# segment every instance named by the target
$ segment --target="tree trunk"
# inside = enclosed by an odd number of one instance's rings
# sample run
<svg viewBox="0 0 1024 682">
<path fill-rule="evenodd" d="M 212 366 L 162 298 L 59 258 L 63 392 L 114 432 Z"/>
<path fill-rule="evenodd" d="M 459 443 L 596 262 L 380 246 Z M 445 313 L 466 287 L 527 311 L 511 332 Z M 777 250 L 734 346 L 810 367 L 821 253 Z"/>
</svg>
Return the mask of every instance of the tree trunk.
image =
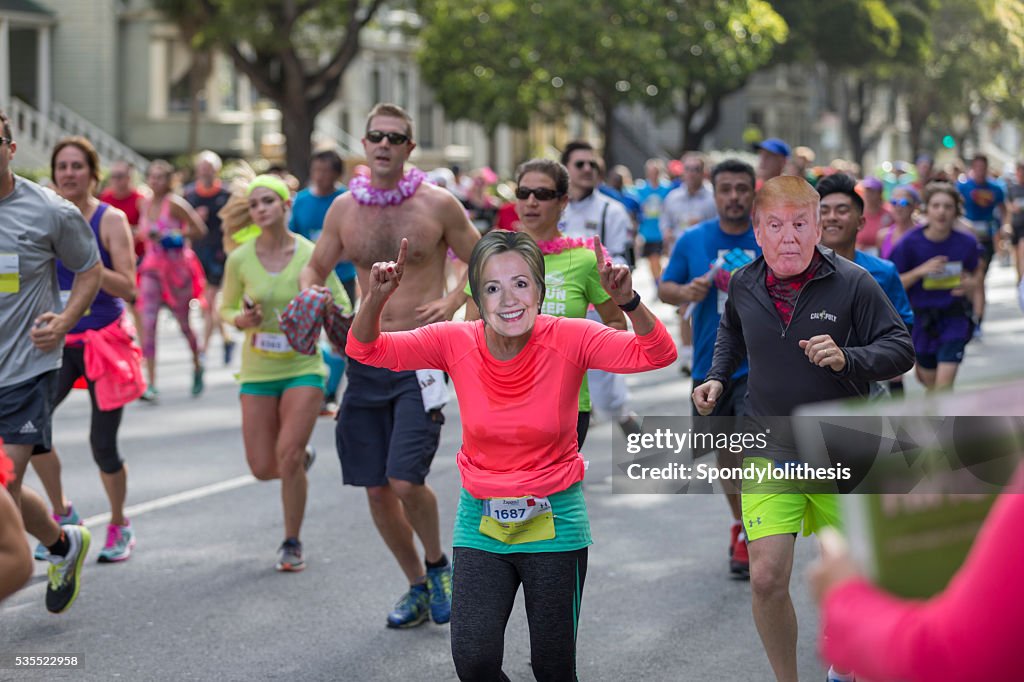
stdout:
<svg viewBox="0 0 1024 682">
<path fill-rule="evenodd" d="M 187 153 L 190 158 L 194 157 L 199 150 L 198 140 L 200 112 L 200 96 L 207 83 L 212 70 L 212 55 L 207 51 L 198 51 L 193 51 L 192 58 L 193 62 L 189 74 L 190 101 L 187 140 Z"/>
<path fill-rule="evenodd" d="M 699 151 L 703 144 L 703 139 L 712 131 L 717 127 L 721 117 L 721 105 L 724 95 L 710 95 L 711 98 L 710 103 L 706 102 L 704 104 L 707 110 L 703 120 L 700 125 L 695 128 L 692 127 L 687 131 L 686 144 L 683 151 Z"/>
<path fill-rule="evenodd" d="M 603 123 L 602 130 L 604 139 L 603 142 L 603 155 L 606 171 L 616 164 L 616 160 L 613 145 L 616 140 L 616 123 L 614 113 L 615 105 L 612 98 L 602 98 L 601 104 Z"/>
<path fill-rule="evenodd" d="M 300 113 L 288 115 L 289 108 L 283 108 L 282 131 L 286 140 L 286 165 L 289 172 L 296 176 L 302 185 L 306 185 L 312 154 L 312 137 L 316 114 L 307 110 L 303 105 Z"/>
<path fill-rule="evenodd" d="M 844 117 L 844 122 L 852 159 L 860 167 L 862 174 L 864 157 L 866 151 L 864 141 L 863 128 L 866 116 L 866 86 L 864 81 L 854 76 L 844 76 L 842 80 L 846 113 Z"/>
</svg>

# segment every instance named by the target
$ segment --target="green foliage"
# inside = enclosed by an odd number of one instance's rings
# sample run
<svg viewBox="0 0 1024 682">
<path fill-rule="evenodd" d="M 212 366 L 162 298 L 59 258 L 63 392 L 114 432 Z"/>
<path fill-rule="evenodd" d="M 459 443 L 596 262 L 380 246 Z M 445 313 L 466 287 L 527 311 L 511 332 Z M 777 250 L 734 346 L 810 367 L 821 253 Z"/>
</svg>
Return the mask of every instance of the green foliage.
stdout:
<svg viewBox="0 0 1024 682">
<path fill-rule="evenodd" d="M 524 129 L 532 115 L 574 109 L 599 115 L 622 103 L 639 102 L 664 110 L 674 109 L 681 89 L 699 90 L 710 95 L 734 90 L 771 58 L 773 48 L 787 37 L 785 23 L 764 0 L 602 0 L 584 5 L 568 0 L 421 0 L 417 8 L 425 20 L 419 59 L 425 81 L 434 89 L 450 117 L 474 120 L 493 130 L 500 122 Z"/>
<path fill-rule="evenodd" d="M 381 6 L 383 0 L 153 0 L 153 6 L 175 22 L 196 50 L 221 49 L 228 54 L 237 69 L 246 75 L 260 94 L 274 102 L 284 114 L 282 125 L 288 141 L 287 158 L 290 169 L 304 179 L 307 170 L 311 149 L 311 135 L 316 115 L 335 99 L 344 73 L 359 51 L 359 35 Z"/>
</svg>

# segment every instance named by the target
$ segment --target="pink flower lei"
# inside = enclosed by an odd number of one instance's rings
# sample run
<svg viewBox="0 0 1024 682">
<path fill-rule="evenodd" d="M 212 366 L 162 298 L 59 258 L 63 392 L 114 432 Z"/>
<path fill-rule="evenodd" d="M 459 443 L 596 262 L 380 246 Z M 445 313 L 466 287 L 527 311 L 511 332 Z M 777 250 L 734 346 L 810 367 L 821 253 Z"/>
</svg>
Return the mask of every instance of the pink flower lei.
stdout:
<svg viewBox="0 0 1024 682">
<path fill-rule="evenodd" d="M 594 238 L 585 239 L 581 238 L 572 238 L 560 236 L 554 239 L 536 242 L 543 255 L 556 255 L 566 250 L 578 248 L 586 248 L 592 251 L 594 243 Z M 606 259 L 608 258 L 607 250 L 602 246 L 602 251 Z"/>
<path fill-rule="evenodd" d="M 403 176 L 395 189 L 381 189 L 372 186 L 369 176 L 357 176 L 351 180 L 348 188 L 359 204 L 365 205 L 388 206 L 397 206 L 413 195 L 426 178 L 426 174 L 418 168 L 413 167 Z"/>
</svg>

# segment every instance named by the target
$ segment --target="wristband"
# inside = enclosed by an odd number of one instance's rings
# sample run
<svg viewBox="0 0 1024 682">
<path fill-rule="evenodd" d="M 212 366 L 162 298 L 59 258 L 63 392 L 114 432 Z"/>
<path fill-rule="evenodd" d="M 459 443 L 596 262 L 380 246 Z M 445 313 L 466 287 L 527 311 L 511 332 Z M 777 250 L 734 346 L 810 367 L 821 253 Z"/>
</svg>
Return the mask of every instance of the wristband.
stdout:
<svg viewBox="0 0 1024 682">
<path fill-rule="evenodd" d="M 641 297 L 639 293 L 634 290 L 634 294 L 632 299 L 628 302 L 624 304 L 618 304 L 618 307 L 625 312 L 633 312 L 640 305 L 641 301 Z"/>
</svg>

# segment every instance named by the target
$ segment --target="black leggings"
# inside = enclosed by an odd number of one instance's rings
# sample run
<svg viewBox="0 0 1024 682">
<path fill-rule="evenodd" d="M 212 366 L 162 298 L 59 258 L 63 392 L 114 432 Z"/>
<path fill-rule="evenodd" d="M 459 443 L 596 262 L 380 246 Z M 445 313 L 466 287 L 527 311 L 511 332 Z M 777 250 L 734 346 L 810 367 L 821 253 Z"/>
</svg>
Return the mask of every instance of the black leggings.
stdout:
<svg viewBox="0 0 1024 682">
<path fill-rule="evenodd" d="M 579 412 L 577 426 L 578 451 L 581 451 L 588 434 L 591 413 L 589 412 Z"/>
<path fill-rule="evenodd" d="M 519 586 L 523 585 L 531 648 L 531 665 L 536 680 L 543 682 L 576 681 L 576 643 L 577 627 L 587 566 L 588 548 L 564 552 L 498 554 L 458 546 L 454 550 L 451 643 L 454 662 L 460 680 L 486 682 L 509 679 L 501 672 L 505 630 Z"/>
<path fill-rule="evenodd" d="M 91 405 L 90 444 L 95 462 L 103 473 L 110 474 L 118 473 L 124 466 L 117 447 L 117 436 L 123 413 L 123 407 L 108 411 L 101 411 L 96 401 L 94 383 L 87 379 Z M 85 374 L 84 346 L 72 347 L 65 346 L 63 353 L 63 361 L 58 380 L 58 391 L 54 405 L 58 406 L 67 397 L 76 381 Z"/>
</svg>

